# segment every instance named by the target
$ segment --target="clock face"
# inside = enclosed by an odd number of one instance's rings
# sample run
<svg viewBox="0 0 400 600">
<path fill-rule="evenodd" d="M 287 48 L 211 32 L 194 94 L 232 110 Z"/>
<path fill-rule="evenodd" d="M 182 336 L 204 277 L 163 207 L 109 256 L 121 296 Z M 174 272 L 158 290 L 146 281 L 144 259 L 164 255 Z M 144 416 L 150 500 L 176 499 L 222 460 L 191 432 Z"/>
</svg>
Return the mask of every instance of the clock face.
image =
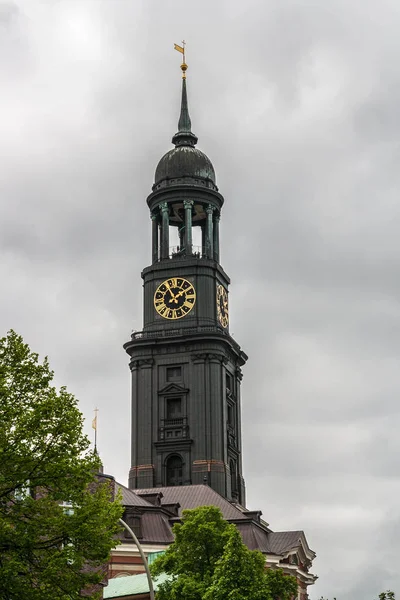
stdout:
<svg viewBox="0 0 400 600">
<path fill-rule="evenodd" d="M 189 313 L 194 307 L 196 299 L 196 294 L 193 284 L 189 281 L 180 277 L 174 277 L 166 280 L 157 287 L 154 296 L 154 305 L 155 309 L 163 318 L 170 319 L 178 319 L 183 317 Z"/>
<path fill-rule="evenodd" d="M 228 294 L 226 289 L 220 284 L 218 284 L 216 291 L 217 313 L 218 319 L 222 326 L 226 328 L 228 325 L 229 321 L 228 298 Z"/>
</svg>

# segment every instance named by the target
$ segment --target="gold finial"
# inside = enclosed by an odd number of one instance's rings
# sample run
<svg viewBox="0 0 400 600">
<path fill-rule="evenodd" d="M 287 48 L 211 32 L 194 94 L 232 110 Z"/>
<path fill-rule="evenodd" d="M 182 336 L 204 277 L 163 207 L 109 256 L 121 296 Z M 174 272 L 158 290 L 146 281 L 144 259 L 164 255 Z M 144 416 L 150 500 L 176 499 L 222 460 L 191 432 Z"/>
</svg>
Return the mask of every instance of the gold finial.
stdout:
<svg viewBox="0 0 400 600">
<path fill-rule="evenodd" d="M 186 43 L 183 39 L 182 43 L 182 46 L 178 45 L 179 44 L 174 44 L 174 49 L 181 53 L 183 55 L 182 60 L 181 68 L 182 72 L 182 78 L 185 79 L 186 77 L 186 71 L 188 67 L 188 66 L 185 61 L 185 47 Z"/>
</svg>

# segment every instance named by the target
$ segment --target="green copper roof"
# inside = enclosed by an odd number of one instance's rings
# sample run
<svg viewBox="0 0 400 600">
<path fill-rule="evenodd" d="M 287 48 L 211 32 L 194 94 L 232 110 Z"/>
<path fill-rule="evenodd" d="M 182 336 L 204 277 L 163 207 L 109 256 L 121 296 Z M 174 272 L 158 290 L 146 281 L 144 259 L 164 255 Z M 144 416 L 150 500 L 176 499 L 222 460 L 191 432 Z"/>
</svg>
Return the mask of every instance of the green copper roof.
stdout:
<svg viewBox="0 0 400 600">
<path fill-rule="evenodd" d="M 132 575 L 114 578 L 109 580 L 108 586 L 104 588 L 103 599 L 123 598 L 125 596 L 137 595 L 149 593 L 149 588 L 146 573 L 140 573 L 142 574 Z M 159 585 L 168 579 L 167 574 L 161 574 L 161 575 L 153 579 L 154 590 L 157 591 Z"/>
<path fill-rule="evenodd" d="M 179 146 L 172 149 L 161 158 L 157 166 L 155 174 L 155 185 L 161 181 L 185 177 L 208 179 L 215 183 L 216 178 L 213 166 L 209 158 L 202 152 L 196 148 L 188 146 Z"/>
<path fill-rule="evenodd" d="M 147 555 L 147 560 L 149 565 L 151 565 L 156 559 L 157 558 L 162 555 L 165 554 L 165 550 L 161 550 L 163 551 L 152 552 Z"/>
</svg>

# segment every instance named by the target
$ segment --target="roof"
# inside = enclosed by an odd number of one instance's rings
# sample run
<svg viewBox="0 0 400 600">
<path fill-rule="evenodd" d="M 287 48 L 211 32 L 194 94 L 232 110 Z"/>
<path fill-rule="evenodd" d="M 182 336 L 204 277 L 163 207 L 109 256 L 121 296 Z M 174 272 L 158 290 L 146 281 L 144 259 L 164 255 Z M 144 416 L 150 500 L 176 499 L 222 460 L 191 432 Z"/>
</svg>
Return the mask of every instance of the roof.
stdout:
<svg viewBox="0 0 400 600">
<path fill-rule="evenodd" d="M 148 507 L 152 506 L 150 502 L 146 500 L 137 494 L 132 490 L 117 482 L 115 482 L 115 486 L 116 492 L 121 492 L 122 498 L 122 504 L 125 506 L 144 506 Z"/>
<path fill-rule="evenodd" d="M 188 146 L 179 146 L 167 152 L 160 160 L 157 166 L 155 174 L 155 186 L 163 180 L 174 179 L 180 179 L 179 183 L 182 183 L 182 178 L 188 177 L 195 178 L 208 179 L 215 183 L 215 172 L 212 164 L 209 158 L 202 152 L 199 149 Z"/>
<path fill-rule="evenodd" d="M 266 554 L 271 554 L 282 556 L 289 552 L 301 547 L 311 560 L 316 554 L 309 548 L 303 530 L 272 532 L 264 522 L 259 518 L 261 513 L 257 511 L 250 511 L 240 505 L 230 502 L 207 485 L 193 485 L 151 488 L 131 490 L 120 484 L 115 484 L 122 494 L 123 504 L 127 507 L 138 507 L 142 520 L 142 542 L 168 544 L 174 540 L 172 529 L 173 522 L 182 515 L 182 510 L 213 505 L 220 509 L 224 518 L 236 524 L 247 547 L 252 550 L 257 549 Z M 161 504 L 157 505 L 149 501 L 145 496 L 157 495 Z M 172 513 L 171 505 L 175 505 L 178 511 L 177 516 Z"/>
<path fill-rule="evenodd" d="M 259 550 L 265 554 L 273 554 L 281 556 L 304 545 L 305 538 L 303 531 L 293 531 L 273 532 L 265 528 L 259 526 L 253 522 L 248 522 L 240 523 L 236 524 L 241 534 L 243 541 L 250 550 Z"/>
<path fill-rule="evenodd" d="M 268 553 L 270 551 L 269 540 L 268 538 L 269 534 L 266 530 L 262 529 L 253 523 L 244 522 L 246 523 L 238 523 L 236 524 L 241 535 L 243 541 L 247 547 L 251 550 L 259 550 L 264 553 Z"/>
<path fill-rule="evenodd" d="M 206 506 L 213 505 L 220 508 L 225 520 L 247 519 L 246 511 L 243 507 L 239 508 L 224 498 L 210 487 L 206 485 L 189 485 L 187 486 L 179 486 L 143 489 L 135 490 L 135 495 L 147 494 L 161 492 L 162 494 L 161 505 L 178 503 L 180 504 L 179 515 L 181 515 L 183 510 L 196 508 L 200 506 Z"/>
<path fill-rule="evenodd" d="M 126 596 L 137 595 L 149 593 L 149 587 L 146 573 L 113 578 L 108 581 L 108 586 L 104 588 L 103 599 L 120 598 Z M 168 579 L 167 574 L 161 574 L 161 575 L 153 579 L 153 585 L 156 592 L 159 585 Z"/>
<path fill-rule="evenodd" d="M 301 538 L 304 537 L 304 533 L 300 530 L 298 531 L 294 531 L 272 532 L 268 535 L 270 548 L 269 551 L 274 554 L 280 555 L 300 546 L 301 544 Z"/>
<path fill-rule="evenodd" d="M 160 511 L 156 512 L 143 512 L 141 519 L 141 536 L 140 541 L 143 543 L 154 543 L 169 544 L 174 541 L 174 536 L 167 516 Z"/>
<path fill-rule="evenodd" d="M 122 503 L 126 508 L 136 507 L 141 515 L 141 536 L 140 538 L 142 542 L 168 544 L 172 542 L 174 538 L 169 521 L 169 515 L 162 510 L 155 510 L 154 504 L 139 495 L 116 481 L 116 491 L 121 492 L 122 499 Z"/>
</svg>

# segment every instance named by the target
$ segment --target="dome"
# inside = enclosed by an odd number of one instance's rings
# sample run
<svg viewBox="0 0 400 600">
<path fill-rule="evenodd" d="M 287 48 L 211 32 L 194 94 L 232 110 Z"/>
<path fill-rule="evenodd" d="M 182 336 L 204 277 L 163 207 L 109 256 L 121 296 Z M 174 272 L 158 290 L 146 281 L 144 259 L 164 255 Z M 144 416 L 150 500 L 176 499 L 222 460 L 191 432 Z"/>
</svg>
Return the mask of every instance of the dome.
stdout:
<svg viewBox="0 0 400 600">
<path fill-rule="evenodd" d="M 185 145 L 181 145 L 172 149 L 163 156 L 159 162 L 155 174 L 155 185 L 159 184 L 162 180 L 188 177 L 206 179 L 211 180 L 215 185 L 215 172 L 212 164 L 209 158 L 202 152 L 193 146 Z"/>
<path fill-rule="evenodd" d="M 217 191 L 217 187 L 215 181 L 215 172 L 212 164 L 209 158 L 202 152 L 195 147 L 199 138 L 191 131 L 191 120 L 189 114 L 187 97 L 186 78 L 185 74 L 187 65 L 182 65 L 186 67 L 183 71 L 182 86 L 181 108 L 177 133 L 173 136 L 172 142 L 176 146 L 165 154 L 158 163 L 155 174 L 155 181 L 153 187 L 153 191 L 160 188 L 171 185 L 177 185 L 186 183 L 192 185 L 206 187 Z"/>
</svg>

